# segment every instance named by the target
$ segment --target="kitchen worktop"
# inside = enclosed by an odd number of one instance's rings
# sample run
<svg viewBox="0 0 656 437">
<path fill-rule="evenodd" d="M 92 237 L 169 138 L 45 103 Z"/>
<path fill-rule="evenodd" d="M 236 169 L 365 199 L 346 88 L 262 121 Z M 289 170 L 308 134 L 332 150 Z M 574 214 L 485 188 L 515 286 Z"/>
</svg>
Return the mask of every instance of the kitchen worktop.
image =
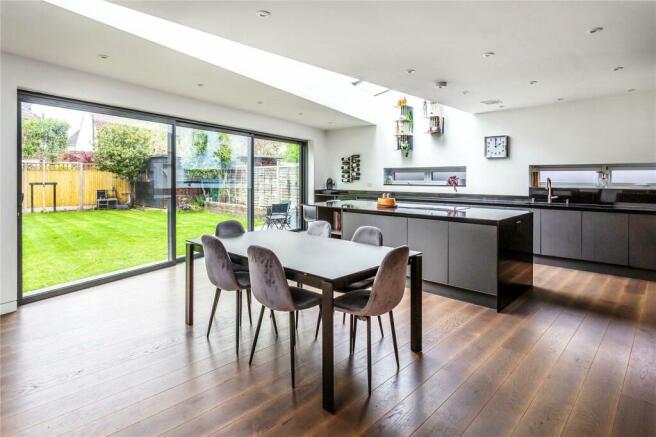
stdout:
<svg viewBox="0 0 656 437">
<path fill-rule="evenodd" d="M 324 202 L 314 202 L 314 206 L 353 212 L 420 218 L 425 218 L 481 224 L 498 224 L 504 221 L 513 219 L 531 213 L 527 210 L 505 209 L 470 206 L 459 206 L 451 204 L 406 202 L 398 202 L 396 207 L 379 207 L 375 201 L 365 200 L 335 200 Z"/>
</svg>

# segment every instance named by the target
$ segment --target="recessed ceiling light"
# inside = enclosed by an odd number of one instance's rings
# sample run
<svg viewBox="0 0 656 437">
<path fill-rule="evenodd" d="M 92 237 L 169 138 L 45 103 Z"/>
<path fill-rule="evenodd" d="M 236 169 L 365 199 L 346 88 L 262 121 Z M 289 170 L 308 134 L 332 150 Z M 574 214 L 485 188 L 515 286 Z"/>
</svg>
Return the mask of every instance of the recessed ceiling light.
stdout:
<svg viewBox="0 0 656 437">
<path fill-rule="evenodd" d="M 441 89 L 447 87 L 447 82 L 445 81 L 436 81 L 435 86 Z"/>
<path fill-rule="evenodd" d="M 205 85 L 202 83 L 197 83 L 198 88 L 199 87 L 203 87 Z"/>
<path fill-rule="evenodd" d="M 500 104 L 503 102 L 499 99 L 493 99 L 489 100 L 485 100 L 480 102 L 480 103 L 488 105 Z"/>
<path fill-rule="evenodd" d="M 258 106 L 259 105 L 263 104 L 263 101 L 257 101 Z"/>
<path fill-rule="evenodd" d="M 599 27 L 594 27 L 588 30 L 589 35 L 590 34 L 594 34 L 603 31 L 604 29 L 603 27 L 597 26 Z"/>
<path fill-rule="evenodd" d="M 506 106 L 504 105 L 499 105 L 499 108 L 503 108 Z"/>
<path fill-rule="evenodd" d="M 104 60 L 104 59 L 108 59 L 109 57 L 109 55 L 105 54 L 98 54 L 98 57 Z"/>
<path fill-rule="evenodd" d="M 304 114 L 301 112 L 299 112 L 298 115 L 301 116 Z"/>
<path fill-rule="evenodd" d="M 531 85 L 534 85 L 538 83 L 538 81 L 536 80 L 532 80 L 528 83 Z"/>
<path fill-rule="evenodd" d="M 622 70 L 625 68 L 622 66 L 618 66 L 612 69 L 616 72 Z"/>
<path fill-rule="evenodd" d="M 416 70 L 413 68 L 409 68 L 405 71 L 409 74 L 413 74 Z"/>
<path fill-rule="evenodd" d="M 462 94 L 465 95 L 469 94 L 470 91 L 466 90 L 464 90 L 463 89 Z"/>
<path fill-rule="evenodd" d="M 489 52 L 487 52 L 483 53 L 483 57 L 487 58 L 490 57 L 494 56 L 495 54 L 495 52 L 491 51 Z"/>
<path fill-rule="evenodd" d="M 257 13 L 258 16 L 263 18 L 271 15 L 271 12 L 266 10 L 258 10 Z"/>
<path fill-rule="evenodd" d="M 637 90 L 633 88 L 631 88 L 626 91 L 628 92 L 634 92 Z"/>
<path fill-rule="evenodd" d="M 566 99 L 561 97 L 556 100 L 560 102 L 565 100 Z"/>
</svg>

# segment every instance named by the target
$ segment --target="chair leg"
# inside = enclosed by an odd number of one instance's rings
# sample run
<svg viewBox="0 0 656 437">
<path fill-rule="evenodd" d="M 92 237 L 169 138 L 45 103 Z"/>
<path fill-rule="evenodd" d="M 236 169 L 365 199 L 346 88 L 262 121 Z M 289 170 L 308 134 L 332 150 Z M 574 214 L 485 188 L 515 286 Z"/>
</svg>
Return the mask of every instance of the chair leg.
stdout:
<svg viewBox="0 0 656 437">
<path fill-rule="evenodd" d="M 368 386 L 368 390 L 369 396 L 371 393 L 371 378 L 372 374 L 371 365 L 371 318 L 367 316 L 366 320 L 367 324 L 367 370 Z"/>
<path fill-rule="evenodd" d="M 291 372 L 291 376 L 292 388 L 295 388 L 295 345 L 296 341 L 295 336 L 295 315 L 293 311 L 289 313 L 290 337 L 290 356 Z"/>
<path fill-rule="evenodd" d="M 238 356 L 239 352 L 240 329 L 240 323 L 241 307 L 240 302 L 241 304 L 241 293 L 239 290 L 235 292 L 236 298 L 236 325 L 235 323 L 236 329 L 236 353 Z"/>
<path fill-rule="evenodd" d="M 393 314 L 392 310 L 391 312 L 390 310 L 389 314 L 391 329 L 392 335 L 395 354 L 396 359 L 397 369 L 400 367 L 399 362 L 399 358 L 397 342 L 394 323 Z"/>
<path fill-rule="evenodd" d="M 249 361 L 249 366 L 251 365 L 253 358 L 259 334 L 262 321 L 265 309 L 264 305 L 263 307 L 262 305 L 261 310 L 259 316 L 255 334 L 251 350 Z"/>
<path fill-rule="evenodd" d="M 250 289 L 246 289 L 247 305 L 248 315 L 249 319 L 249 323 L 252 327 L 251 303 L 252 305 L 251 289 L 249 288 Z"/>
<path fill-rule="evenodd" d="M 343 313 L 343 324 L 345 324 L 346 313 Z"/>
<path fill-rule="evenodd" d="M 272 322 L 274 328 L 275 336 L 278 337 L 278 333 L 276 320 L 275 315 L 273 310 L 270 310 L 270 315 Z"/>
<path fill-rule="evenodd" d="M 221 291 L 218 287 L 215 292 L 215 295 L 212 310 L 209 321 L 206 337 L 209 337 L 213 321 L 218 303 L 220 296 Z"/>
<path fill-rule="evenodd" d="M 353 316 L 353 332 L 352 351 L 352 355 L 355 351 L 355 349 L 357 334 L 357 323 L 358 321 L 357 316 Z"/>
<path fill-rule="evenodd" d="M 323 306 L 319 305 L 319 311 L 316 328 L 315 335 L 315 341 L 317 340 L 318 336 L 318 334 L 321 322 L 322 312 L 322 307 Z"/>
<path fill-rule="evenodd" d="M 381 337 L 384 337 L 383 327 L 382 324 L 381 316 L 377 316 L 381 335 Z"/>
</svg>

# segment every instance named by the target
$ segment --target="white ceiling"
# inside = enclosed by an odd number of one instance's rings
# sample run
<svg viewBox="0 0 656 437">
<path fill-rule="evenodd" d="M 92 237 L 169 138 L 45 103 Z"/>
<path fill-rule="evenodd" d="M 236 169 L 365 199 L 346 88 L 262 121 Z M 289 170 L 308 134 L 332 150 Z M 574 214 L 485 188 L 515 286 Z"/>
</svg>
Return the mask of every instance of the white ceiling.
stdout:
<svg viewBox="0 0 656 437">
<path fill-rule="evenodd" d="M 252 46 L 431 100 L 473 113 L 500 110 L 499 105 L 485 106 L 480 101 L 499 98 L 507 109 L 555 102 L 559 97 L 569 100 L 625 93 L 629 89 L 643 90 L 656 88 L 656 2 L 272 2 L 168 1 L 115 1 L 122 5 Z M 2 2 L 2 50 L 248 111 L 269 115 L 327 129 L 366 124 L 357 119 L 157 45 L 43 2 Z M 440 90 L 433 85 L 436 80 L 448 80 L 449 86 Z M 605 30 L 590 36 L 586 30 L 601 25 Z M 262 19 L 255 13 L 262 8 L 273 13 Z M 96 56 L 101 52 L 111 55 L 105 62 Z M 493 51 L 497 55 L 484 59 L 483 52 Z M 415 68 L 415 74 L 406 74 L 408 68 Z M 625 68 L 614 73 L 617 66 Z"/>
<path fill-rule="evenodd" d="M 656 88 L 656 2 L 611 1 L 607 2 L 535 2 L 531 1 L 477 2 L 411 2 L 407 1 L 351 2 L 270 2 L 168 1 L 116 1 L 129 7 L 249 45 L 424 98 L 437 99 L 444 104 L 473 113 L 498 110 L 498 105 L 488 106 L 479 103 L 484 100 L 501 99 L 506 109 L 551 103 L 560 98 L 570 100 L 625 93 L 629 89 L 645 90 Z M 439 90 L 433 85 L 436 80 L 448 80 L 447 88 Z M 268 18 L 259 18 L 255 12 L 262 9 L 272 12 Z M 605 29 L 591 36 L 587 31 L 597 25 Z M 494 51 L 496 56 L 484 58 L 482 53 Z M 411 75 L 405 73 L 409 67 L 417 71 Z M 624 70 L 613 72 L 616 66 L 623 66 Z"/>
<path fill-rule="evenodd" d="M 125 81 L 144 86 L 252 112 L 300 123 L 324 129 L 332 129 L 369 124 L 364 121 L 247 78 L 94 21 L 52 5 L 38 1 L 1 1 L 2 10 L 1 43 L 4 51 L 79 70 Z M 98 54 L 109 54 L 109 58 L 105 60 L 99 59 Z"/>
</svg>

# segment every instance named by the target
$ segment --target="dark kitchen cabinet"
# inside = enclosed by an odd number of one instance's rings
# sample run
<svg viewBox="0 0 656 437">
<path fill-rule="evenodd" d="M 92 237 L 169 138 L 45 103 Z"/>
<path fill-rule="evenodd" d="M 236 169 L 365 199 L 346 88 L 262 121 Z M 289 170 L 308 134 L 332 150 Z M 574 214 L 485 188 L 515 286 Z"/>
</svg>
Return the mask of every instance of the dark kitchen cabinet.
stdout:
<svg viewBox="0 0 656 437">
<path fill-rule="evenodd" d="M 407 229 L 408 219 L 404 217 L 397 217 L 382 215 L 343 212 L 342 217 L 342 239 L 350 240 L 358 227 L 363 226 L 374 226 L 379 228 L 383 234 L 383 245 L 391 247 L 396 247 L 406 245 L 408 240 Z"/>
<path fill-rule="evenodd" d="M 582 253 L 582 248 L 581 211 L 575 211 L 549 210 L 543 209 L 541 212 L 540 239 L 541 253 L 542 255 L 576 259 L 581 259 Z"/>
<path fill-rule="evenodd" d="M 647 215 L 629 214 L 629 265 L 633 267 L 645 269 L 656 270 L 656 215 Z"/>
<path fill-rule="evenodd" d="M 497 294 L 498 276 L 498 259 L 497 226 L 449 222 L 449 256 L 448 284 L 453 286 L 495 295 Z"/>
<path fill-rule="evenodd" d="M 449 246 L 449 223 L 445 221 L 421 219 L 408 219 L 408 245 L 411 249 L 421 251 L 423 255 L 423 279 L 429 281 L 444 284 L 448 284 Z"/>
<path fill-rule="evenodd" d="M 584 211 L 582 214 L 582 258 L 591 261 L 622 265 L 628 265 L 629 259 L 629 219 L 628 214 Z"/>
<path fill-rule="evenodd" d="M 533 214 L 533 254 L 540 254 L 541 252 L 541 209 L 529 209 Z"/>
</svg>

